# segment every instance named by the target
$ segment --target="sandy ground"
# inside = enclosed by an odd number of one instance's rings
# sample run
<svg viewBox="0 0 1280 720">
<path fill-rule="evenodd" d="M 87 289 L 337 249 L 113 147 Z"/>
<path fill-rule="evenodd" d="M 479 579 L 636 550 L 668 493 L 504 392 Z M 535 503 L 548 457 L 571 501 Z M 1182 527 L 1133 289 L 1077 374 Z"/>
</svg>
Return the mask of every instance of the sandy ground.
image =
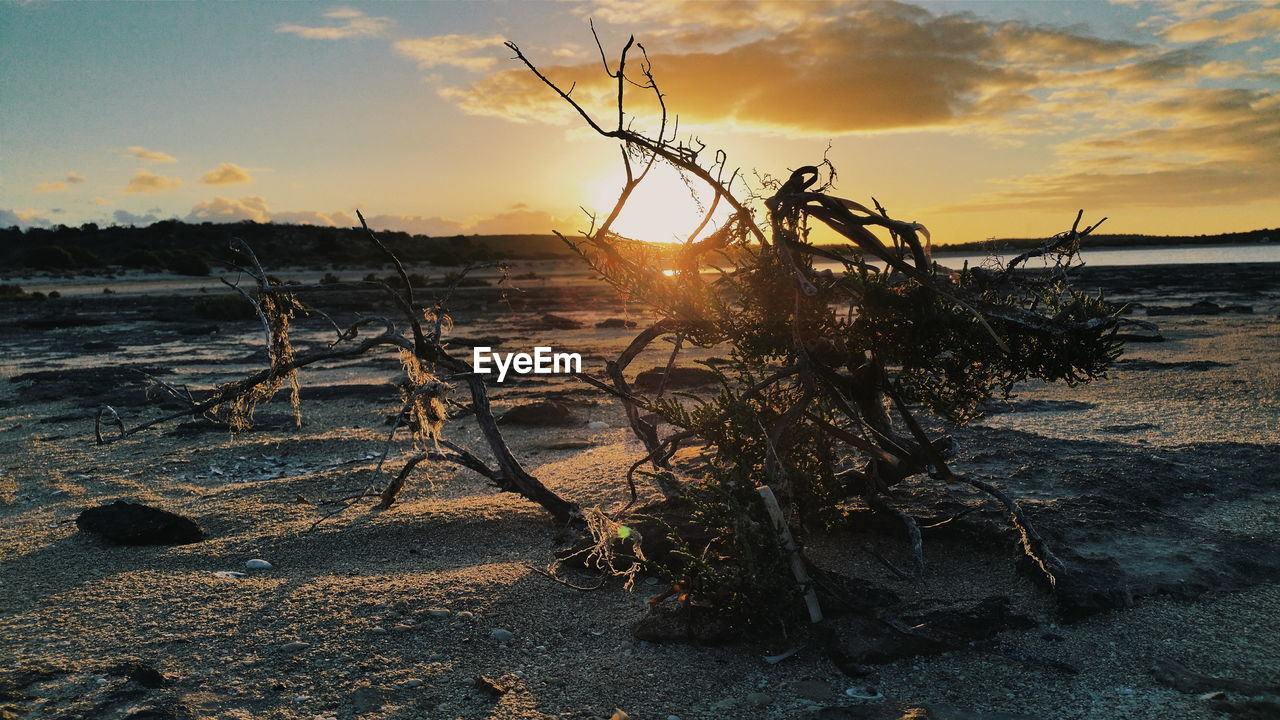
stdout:
<svg viewBox="0 0 1280 720">
<path fill-rule="evenodd" d="M 923 609 L 1003 596 L 1036 627 L 1002 634 L 1001 640 L 1078 666 L 1076 676 L 972 649 L 908 659 L 845 675 L 806 638 L 704 647 L 639 641 L 629 631 L 660 587 L 642 580 L 634 593 L 611 584 L 591 593 L 565 588 L 534 571 L 550 561 L 558 531 L 535 504 L 493 490 L 475 474 L 437 464 L 417 473 L 393 509 L 376 513 L 363 503 L 317 526 L 317 502 L 364 488 L 395 407 L 396 362 L 337 363 L 303 374 L 304 427 L 293 429 L 282 401 L 260 411 L 261 428 L 237 437 L 175 423 L 102 447 L 93 445 L 90 412 L 103 400 L 119 405 L 128 424 L 161 414 L 125 374 L 73 374 L 89 366 L 171 367 L 164 379 L 204 387 L 256 367 L 257 324 L 157 318 L 171 298 L 115 296 L 54 309 L 9 302 L 1 331 L 4 375 L 70 368 L 69 377 L 0 383 L 0 667 L 0 718 L 203 719 L 610 718 L 619 708 L 632 718 L 1204 718 L 1217 716 L 1214 701 L 1156 682 L 1151 663 L 1171 658 L 1201 673 L 1256 683 L 1280 681 L 1280 587 L 1267 556 L 1280 536 L 1280 286 L 1273 271 L 1234 294 L 1181 268 L 1178 283 L 1119 284 L 1115 298 L 1169 304 L 1206 298 L 1225 303 L 1251 297 L 1253 315 L 1159 318 L 1166 343 L 1133 345 L 1110 379 L 1084 388 L 1029 387 L 983 422 L 958 432 L 959 465 L 1018 496 L 1083 558 L 1116 560 L 1131 584 L 1133 606 L 1064 624 L 1051 595 L 1018 570 L 1011 545 L 973 545 L 926 536 L 927 587 L 916 588 L 891 576 L 861 548 L 869 542 L 900 563 L 908 557 L 900 539 L 867 528 L 809 540 L 816 563 L 872 580 Z M 495 389 L 499 408 L 554 394 L 572 405 L 581 422 L 564 428 L 512 428 L 507 437 L 528 468 L 557 492 L 584 505 L 615 506 L 625 498 L 622 473 L 640 454 L 617 405 L 569 380 L 536 377 Z M 582 353 L 589 372 L 628 340 L 627 331 L 594 329 L 598 319 L 627 316 L 628 309 L 593 285 L 565 294 L 529 292 L 513 299 L 477 292 L 454 333 L 498 338 L 512 350 L 543 342 Z M 197 518 L 210 539 L 177 547 L 118 547 L 75 530 L 79 511 L 115 498 L 152 504 Z M 578 331 L 536 330 L 536 318 L 548 309 L 588 323 Z M 152 690 L 124 677 L 129 662 L 157 668 L 169 682 Z M 462 422 L 452 422 L 446 435 L 475 448 L 479 434 Z M 1138 525 L 1116 505 L 1099 504 L 1116 494 L 1143 513 Z M 762 658 L 799 646 L 797 654 L 774 665 Z M 662 364 L 666 352 L 657 348 L 638 367 Z M 268 559 L 271 570 L 246 570 L 251 558 Z"/>
</svg>

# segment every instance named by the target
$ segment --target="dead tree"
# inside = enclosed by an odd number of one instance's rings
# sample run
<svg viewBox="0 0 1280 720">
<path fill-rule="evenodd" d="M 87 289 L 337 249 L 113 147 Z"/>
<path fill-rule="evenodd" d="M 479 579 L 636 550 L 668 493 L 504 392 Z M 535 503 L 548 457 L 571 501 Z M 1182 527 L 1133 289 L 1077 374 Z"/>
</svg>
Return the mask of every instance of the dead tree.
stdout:
<svg viewBox="0 0 1280 720">
<path fill-rule="evenodd" d="M 99 444 L 113 442 L 180 417 L 204 417 L 226 423 L 234 433 L 250 428 L 255 408 L 289 384 L 295 416 L 300 422 L 297 371 L 320 362 L 364 356 L 376 350 L 398 351 L 406 373 L 403 405 L 387 438 L 384 460 L 399 429 L 409 427 L 423 450 L 409 458 L 399 473 L 383 487 L 372 487 L 357 496 L 377 495 L 383 508 L 391 505 L 411 472 L 426 460 L 450 462 L 481 474 L 500 490 L 518 494 L 542 506 L 555 520 L 576 527 L 586 527 L 582 511 L 576 504 L 559 496 L 527 471 L 505 441 L 491 409 L 483 377 L 473 372 L 469 364 L 449 353 L 442 342 L 442 328 L 447 316 L 447 302 L 468 271 L 461 272 L 447 290 L 424 312 L 401 261 L 359 217 L 370 245 L 394 265 L 402 287 L 399 291 L 384 282 L 370 281 L 344 285 L 379 290 L 385 293 L 400 325 L 385 317 L 365 317 L 343 329 L 323 313 L 302 303 L 300 295 L 333 290 L 340 285 L 283 285 L 270 279 L 247 243 L 234 241 L 231 248 L 245 260 L 240 270 L 255 281 L 252 290 L 227 283 L 253 305 L 262 325 L 269 366 L 245 378 L 220 385 L 201 401 L 160 382 L 161 389 L 187 405 L 184 409 L 126 429 L 116 411 L 106 406 L 98 412 L 94 432 Z M 483 435 L 492 460 L 488 462 L 442 436 L 447 396 L 455 383 L 465 384 L 470 396 L 469 411 Z M 327 348 L 296 354 L 289 333 L 296 316 L 316 313 L 332 326 L 337 336 Z M 108 415 L 120 430 L 116 436 L 104 437 L 101 425 Z"/>
<path fill-rule="evenodd" d="M 918 417 L 921 412 L 962 423 L 980 415 L 983 402 L 1028 378 L 1077 383 L 1101 377 L 1120 351 L 1115 312 L 1098 299 L 1072 292 L 1063 282 L 1081 243 L 1102 221 L 1081 229 L 1080 223 L 998 271 L 949 270 L 932 262 L 929 232 L 922 224 L 895 219 L 873 198 L 870 206 L 832 194 L 836 171 L 829 162 L 805 166 L 740 198 L 735 188 L 744 184 L 722 151 L 704 160 L 705 144 L 680 137 L 643 46 L 630 38 L 612 65 L 596 38 L 604 70 L 616 84 L 616 113 L 601 121 L 546 75 L 514 43 L 506 43 L 526 68 L 600 136 L 620 143 L 626 180 L 612 208 L 578 237 L 559 237 L 620 292 L 660 317 L 606 367 L 606 379 L 583 375 L 582 379 L 619 399 L 646 452 L 627 473 L 634 502 L 638 494 L 631 476 L 643 466 L 665 498 L 690 497 L 702 544 L 684 540 L 678 528 L 669 528 L 676 551 L 658 565 L 685 601 L 718 607 L 741 617 L 777 617 L 777 597 L 804 598 L 812 620 L 820 617 L 790 529 L 775 522 L 785 514 L 799 537 L 802 526 L 819 524 L 845 499 L 857 499 L 901 525 L 912 546 L 917 580 L 924 566 L 921 534 L 916 520 L 892 503 L 892 488 L 910 476 L 925 474 L 941 482 L 967 485 L 999 501 L 1017 530 L 1022 547 L 1052 584 L 1063 567 L 1017 504 L 994 484 L 953 471 L 946 458 L 947 438 L 931 437 Z M 668 163 L 712 198 L 665 272 L 654 245 L 621 236 L 613 227 L 632 195 L 657 163 Z M 675 339 L 668 372 L 682 346 L 714 347 L 730 361 L 710 366 L 722 383 L 715 397 L 696 402 L 639 394 L 623 373 L 641 351 L 663 337 Z M 711 455 L 705 477 L 681 479 L 669 462 L 681 444 L 701 443 Z M 652 134 L 635 129 L 645 122 L 627 112 L 629 93 L 642 93 L 655 105 Z M 837 247 L 810 243 L 810 229 L 821 223 L 850 244 Z M 1050 271 L 1031 277 L 1017 268 L 1033 256 L 1049 259 Z"/>
</svg>

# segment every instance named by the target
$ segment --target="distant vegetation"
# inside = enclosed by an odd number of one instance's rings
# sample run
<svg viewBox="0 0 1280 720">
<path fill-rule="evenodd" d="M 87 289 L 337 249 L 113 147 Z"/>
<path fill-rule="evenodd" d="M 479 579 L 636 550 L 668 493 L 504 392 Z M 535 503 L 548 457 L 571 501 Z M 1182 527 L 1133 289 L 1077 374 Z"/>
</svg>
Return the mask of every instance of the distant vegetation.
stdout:
<svg viewBox="0 0 1280 720">
<path fill-rule="evenodd" d="M 1129 234 L 1094 234 L 1089 237 L 1087 247 L 1148 247 L 1152 246 L 1249 244 L 1280 241 L 1280 228 L 1205 235 L 1170 236 Z M 1045 238 L 997 238 L 999 239 L 935 246 L 935 252 L 981 252 L 991 250 L 1025 250 L 1042 246 Z"/>
<path fill-rule="evenodd" d="M 319 268 L 368 267 L 367 239 L 361 229 L 251 222 L 190 224 L 171 219 L 145 227 L 100 227 L 92 222 L 78 227 L 31 228 L 24 231 L 14 227 L 0 229 L 0 268 L 69 271 L 92 270 L 109 266 L 161 270 L 196 276 L 211 274 L 214 266 L 232 258 L 227 248 L 232 237 L 251 243 L 262 262 L 272 266 L 305 266 Z M 404 262 L 455 265 L 482 260 L 550 259 L 569 255 L 563 243 L 553 235 L 507 235 L 431 237 L 400 232 L 381 232 L 380 237 Z"/>
<path fill-rule="evenodd" d="M 230 257 L 227 247 L 231 238 L 239 238 L 251 244 L 264 264 L 277 267 L 302 266 L 325 269 L 362 268 L 369 266 L 362 229 L 251 222 L 192 224 L 170 219 L 145 227 L 100 227 L 92 222 L 78 227 L 30 228 L 24 231 L 16 227 L 0 228 L 0 270 L 92 271 L 109 267 L 162 270 L 184 275 L 205 276 Z M 434 237 L 397 232 L 380 233 L 391 250 L 408 263 L 455 265 L 487 260 L 533 260 L 568 257 L 564 244 L 554 235 L 530 234 Z M 1196 236 L 1092 235 L 1089 247 L 1135 247 L 1165 245 L 1257 243 L 1280 240 L 1280 228 Z M 1021 238 L 942 245 L 934 248 L 940 253 L 1021 250 L 1040 246 L 1044 238 Z"/>
</svg>

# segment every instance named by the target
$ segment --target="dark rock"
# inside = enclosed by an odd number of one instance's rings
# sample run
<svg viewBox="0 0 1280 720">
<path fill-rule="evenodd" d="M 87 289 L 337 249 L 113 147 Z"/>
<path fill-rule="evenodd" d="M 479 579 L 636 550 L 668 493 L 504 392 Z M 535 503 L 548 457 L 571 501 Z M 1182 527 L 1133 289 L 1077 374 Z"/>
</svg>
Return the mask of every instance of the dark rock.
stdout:
<svg viewBox="0 0 1280 720">
<path fill-rule="evenodd" d="M 170 680 L 156 669 L 148 665 L 139 663 L 127 663 L 113 668 L 113 674 L 127 677 L 132 682 L 146 688 L 155 689 L 165 687 L 171 684 Z"/>
<path fill-rule="evenodd" d="M 583 323 L 573 319 L 551 314 L 546 314 L 541 317 L 541 323 L 544 325 L 554 329 L 565 329 L 563 330 L 578 329 L 584 327 Z"/>
<path fill-rule="evenodd" d="M 496 697 L 503 695 L 508 691 L 507 687 L 495 680 L 483 675 L 477 675 L 473 681 L 473 686 L 478 690 L 486 694 Z"/>
<path fill-rule="evenodd" d="M 583 422 L 565 405 L 555 401 L 543 401 L 514 407 L 504 413 L 499 419 L 501 424 L 532 426 L 556 426 L 577 425 Z"/>
<path fill-rule="evenodd" d="M 907 626 L 921 628 L 921 635 L 909 635 L 892 630 L 879 623 L 860 616 L 852 616 L 841 623 L 839 636 L 828 650 L 838 666 L 862 664 L 883 664 L 913 656 L 936 654 L 963 647 L 972 642 L 990 639 L 1002 631 L 1034 627 L 1034 620 L 1009 612 L 1008 598 L 992 596 L 969 608 L 945 608 L 918 615 L 900 617 Z"/>
<path fill-rule="evenodd" d="M 609 318 L 600 322 L 596 323 L 595 327 L 604 329 L 615 328 L 633 328 L 638 325 L 635 321 L 618 318 Z"/>
<path fill-rule="evenodd" d="M 1214 361 L 1204 360 L 1173 362 L 1166 362 L 1150 360 L 1130 359 L 1122 359 L 1116 362 L 1117 369 L 1136 371 L 1171 370 L 1204 371 L 1215 368 L 1230 367 L 1231 364 Z"/>
<path fill-rule="evenodd" d="M 693 606 L 657 605 L 652 608 L 649 613 L 634 623 L 631 629 L 633 636 L 639 640 L 657 643 L 705 644 L 717 644 L 727 642 L 735 638 L 731 627 L 711 611 Z"/>
<path fill-rule="evenodd" d="M 993 414 L 1023 412 L 1043 412 L 1082 411 L 1091 409 L 1095 407 L 1094 403 L 1067 400 L 1063 401 L 1049 400 L 1020 400 L 1011 402 L 993 401 L 984 409 L 987 414 Z"/>
<path fill-rule="evenodd" d="M 665 385 L 666 389 L 674 389 L 694 387 L 718 382 L 717 374 L 708 369 L 697 367 L 672 367 Z M 640 372 L 635 379 L 635 385 L 639 388 L 646 391 L 656 391 L 662 382 L 663 375 L 667 372 L 664 366 Z"/>
<path fill-rule="evenodd" d="M 83 344 L 82 349 L 89 351 L 99 351 L 108 352 L 120 350 L 121 346 L 113 342 L 107 341 L 91 341 Z"/>
<path fill-rule="evenodd" d="M 1159 426 L 1151 423 L 1143 422 L 1132 424 L 1118 424 L 1101 426 L 1099 430 L 1103 432 L 1118 434 L 1125 434 L 1147 430 L 1158 429 Z"/>
<path fill-rule="evenodd" d="M 117 500 L 111 504 L 85 510 L 76 519 L 77 526 L 81 531 L 102 535 L 106 540 L 123 545 L 165 545 L 194 543 L 204 539 L 204 532 L 194 521 L 177 514 L 143 505 Z"/>
<path fill-rule="evenodd" d="M 1147 306 L 1147 315 L 1152 316 L 1183 315 L 1216 315 L 1227 313 L 1252 314 L 1253 310 L 1252 306 L 1238 305 L 1220 305 L 1206 300 L 1202 300 L 1187 306 Z"/>
</svg>

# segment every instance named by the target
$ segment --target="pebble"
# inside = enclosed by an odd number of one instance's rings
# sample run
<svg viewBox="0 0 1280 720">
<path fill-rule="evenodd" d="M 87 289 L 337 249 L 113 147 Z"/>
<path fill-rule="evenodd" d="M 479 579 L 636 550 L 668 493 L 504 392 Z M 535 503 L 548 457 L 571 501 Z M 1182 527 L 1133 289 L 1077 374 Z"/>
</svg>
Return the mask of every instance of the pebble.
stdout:
<svg viewBox="0 0 1280 720">
<path fill-rule="evenodd" d="M 763 708 L 772 704 L 772 699 L 768 694 L 756 692 L 754 693 L 750 693 L 745 696 L 744 701 L 749 705 L 758 708 Z"/>
<path fill-rule="evenodd" d="M 280 649 L 290 652 L 294 652 L 306 649 L 310 647 L 310 643 L 299 641 L 292 641 L 282 645 Z"/>
<path fill-rule="evenodd" d="M 592 421 L 587 424 L 587 429 L 595 431 L 604 430 L 609 428 L 608 424 L 602 421 Z"/>
<path fill-rule="evenodd" d="M 375 633 L 382 634 L 386 633 L 387 631 L 385 627 L 378 625 L 372 628 L 371 631 Z"/>
<path fill-rule="evenodd" d="M 246 573 L 235 571 L 215 571 L 214 575 L 220 578 L 227 579 L 237 579 L 247 577 Z"/>
<path fill-rule="evenodd" d="M 444 618 L 449 616 L 451 612 L 447 609 L 439 608 L 428 609 L 427 614 L 430 616 L 436 618 Z"/>
<path fill-rule="evenodd" d="M 413 625 L 403 623 L 395 624 L 395 629 L 402 632 L 407 631 L 414 629 Z"/>
<path fill-rule="evenodd" d="M 490 635 L 493 640 L 501 644 L 510 643 L 515 637 L 514 633 L 508 630 L 500 628 L 496 628 L 491 631 Z"/>
<path fill-rule="evenodd" d="M 474 614 L 470 611 L 461 611 L 456 614 L 457 618 L 461 620 L 470 620 L 474 618 Z"/>
<path fill-rule="evenodd" d="M 250 559 L 245 564 L 246 568 L 253 569 L 270 569 L 273 567 L 271 563 L 263 559 Z"/>
<path fill-rule="evenodd" d="M 405 686 L 413 688 L 420 687 L 423 685 L 423 680 L 415 678 L 411 678 L 405 682 Z"/>
</svg>

